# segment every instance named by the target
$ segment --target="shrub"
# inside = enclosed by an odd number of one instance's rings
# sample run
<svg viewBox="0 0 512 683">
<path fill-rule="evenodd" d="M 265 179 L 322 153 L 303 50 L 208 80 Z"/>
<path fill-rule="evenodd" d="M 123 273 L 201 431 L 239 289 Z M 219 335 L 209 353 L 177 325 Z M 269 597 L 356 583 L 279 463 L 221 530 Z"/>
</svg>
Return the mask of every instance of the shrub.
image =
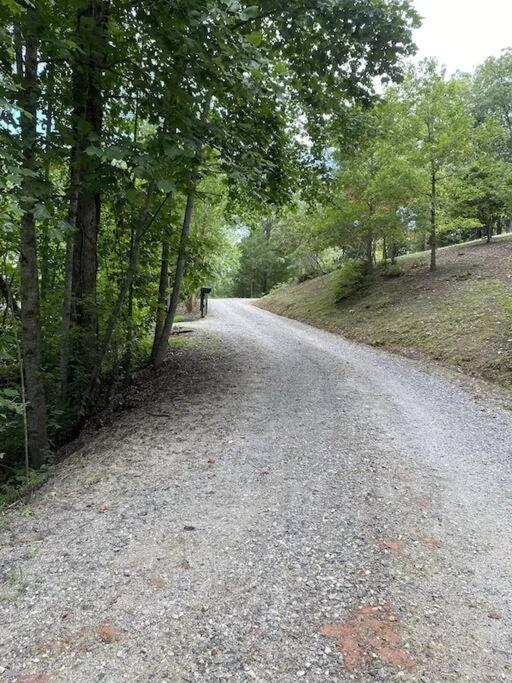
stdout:
<svg viewBox="0 0 512 683">
<path fill-rule="evenodd" d="M 366 263 L 354 260 L 347 260 L 341 267 L 336 275 L 334 292 L 335 298 L 335 302 L 338 303 L 346 299 L 360 291 L 369 285 L 371 280 L 371 273 Z"/>
</svg>

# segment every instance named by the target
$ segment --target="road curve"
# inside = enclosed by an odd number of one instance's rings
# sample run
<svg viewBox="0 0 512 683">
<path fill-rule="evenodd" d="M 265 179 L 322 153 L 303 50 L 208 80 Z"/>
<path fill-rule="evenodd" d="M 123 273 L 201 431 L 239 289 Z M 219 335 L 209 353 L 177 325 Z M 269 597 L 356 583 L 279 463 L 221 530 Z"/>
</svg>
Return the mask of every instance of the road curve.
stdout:
<svg viewBox="0 0 512 683">
<path fill-rule="evenodd" d="M 9 513 L 0 532 L 0 680 L 45 682 L 256 681 L 272 683 L 306 681 L 512 681 L 512 523 L 512 413 L 484 389 L 453 379 L 446 372 L 347 341 L 341 337 L 269 314 L 242 300 L 213 300 L 210 317 L 193 325 L 195 333 L 179 346 L 161 372 L 145 374 L 133 393 L 131 410 L 120 415 L 113 424 L 88 437 L 76 453 L 56 467 L 53 476 L 26 508 Z"/>
</svg>

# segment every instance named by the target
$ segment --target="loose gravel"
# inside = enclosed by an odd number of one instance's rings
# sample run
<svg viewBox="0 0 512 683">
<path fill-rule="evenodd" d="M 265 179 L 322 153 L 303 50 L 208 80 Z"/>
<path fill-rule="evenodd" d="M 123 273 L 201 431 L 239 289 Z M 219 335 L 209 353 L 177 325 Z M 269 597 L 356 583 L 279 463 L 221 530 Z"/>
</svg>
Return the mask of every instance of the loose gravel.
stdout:
<svg viewBox="0 0 512 683">
<path fill-rule="evenodd" d="M 246 301 L 212 301 L 210 319 L 195 323 L 189 348 L 176 349 L 160 372 L 147 375 L 131 409 L 88 439 L 73 455 L 55 467 L 50 480 L 28 503 L 4 517 L 0 550 L 0 680 L 39 683 L 246 681 L 295 683 L 299 681 L 512 681 L 511 579 L 512 539 L 512 415 L 499 395 L 412 360 L 401 359 L 257 309 Z"/>
</svg>

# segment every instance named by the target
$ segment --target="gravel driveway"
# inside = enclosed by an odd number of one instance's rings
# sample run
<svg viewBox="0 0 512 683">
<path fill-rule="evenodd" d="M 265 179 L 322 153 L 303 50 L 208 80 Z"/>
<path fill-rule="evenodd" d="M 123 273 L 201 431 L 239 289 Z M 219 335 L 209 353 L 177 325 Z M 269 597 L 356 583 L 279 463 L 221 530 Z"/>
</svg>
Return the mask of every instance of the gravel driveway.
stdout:
<svg viewBox="0 0 512 683">
<path fill-rule="evenodd" d="M 24 508 L 13 510 L 2 522 L 0 554 L 0 680 L 32 682 L 261 681 L 271 683 L 338 681 L 512 681 L 512 415 L 500 396 L 434 368 L 346 341 L 339 337 L 259 310 L 246 301 L 212 301 L 210 318 L 198 322 L 187 346 L 176 349 L 159 373 L 147 373 L 133 390 L 132 405 L 57 467 L 51 479 Z"/>
</svg>

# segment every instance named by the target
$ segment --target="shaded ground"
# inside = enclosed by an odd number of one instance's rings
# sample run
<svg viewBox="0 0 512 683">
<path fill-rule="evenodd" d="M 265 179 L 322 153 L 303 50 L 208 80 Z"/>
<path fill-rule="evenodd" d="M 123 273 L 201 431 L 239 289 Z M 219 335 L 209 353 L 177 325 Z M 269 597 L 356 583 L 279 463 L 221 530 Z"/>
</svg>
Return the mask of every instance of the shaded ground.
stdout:
<svg viewBox="0 0 512 683">
<path fill-rule="evenodd" d="M 414 356 L 422 353 L 446 364 L 511 388 L 512 384 L 512 240 L 507 236 L 488 245 L 482 242 L 439 250 L 439 269 L 435 275 L 429 274 L 428 254 L 403 256 L 396 262 L 401 275 L 393 279 L 381 274 L 367 291 L 340 304 L 334 304 L 335 273 L 298 285 L 281 288 L 259 302 L 261 308 L 345 335 L 352 339 Z"/>
<path fill-rule="evenodd" d="M 512 414 L 480 388 L 479 393 L 413 361 L 399 358 L 261 311 L 246 302 L 214 301 L 211 319 L 194 323 L 197 335 L 175 350 L 161 373 L 146 376 L 127 403 L 133 406 L 63 463 L 30 503 L 3 518 L 0 552 L 0 669 L 1 681 L 49 682 L 252 681 L 295 683 L 299 681 L 507 681 L 512 678 L 511 597 Z"/>
</svg>

